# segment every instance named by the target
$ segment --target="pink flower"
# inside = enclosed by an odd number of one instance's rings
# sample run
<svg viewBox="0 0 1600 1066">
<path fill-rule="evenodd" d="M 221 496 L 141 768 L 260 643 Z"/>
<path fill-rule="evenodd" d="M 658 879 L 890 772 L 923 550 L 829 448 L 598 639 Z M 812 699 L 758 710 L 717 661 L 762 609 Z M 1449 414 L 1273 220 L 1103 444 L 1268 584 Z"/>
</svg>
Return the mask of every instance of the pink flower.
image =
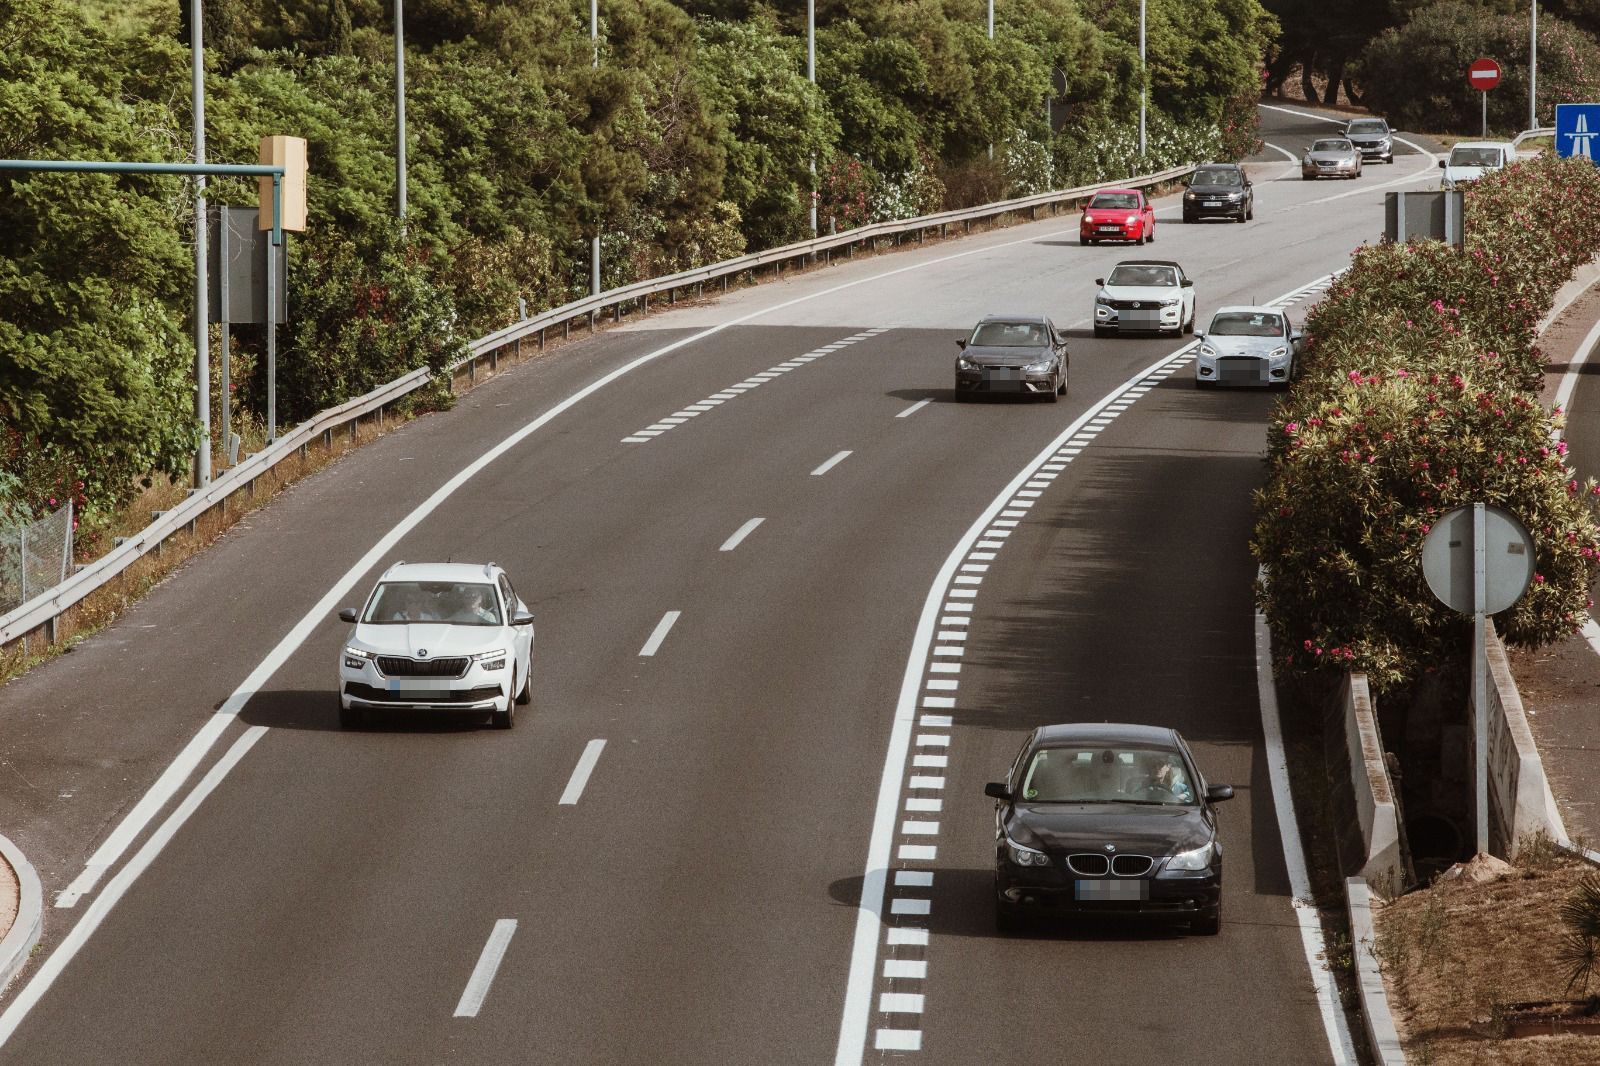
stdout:
<svg viewBox="0 0 1600 1066">
<path fill-rule="evenodd" d="M 1546 581 L 1543 575 L 1535 572 L 1533 580 L 1537 584 L 1542 584 Z"/>
<path fill-rule="evenodd" d="M 1285 425 L 1284 430 L 1286 434 L 1292 435 L 1297 431 L 1299 427 L 1297 422 L 1290 422 Z"/>
</svg>

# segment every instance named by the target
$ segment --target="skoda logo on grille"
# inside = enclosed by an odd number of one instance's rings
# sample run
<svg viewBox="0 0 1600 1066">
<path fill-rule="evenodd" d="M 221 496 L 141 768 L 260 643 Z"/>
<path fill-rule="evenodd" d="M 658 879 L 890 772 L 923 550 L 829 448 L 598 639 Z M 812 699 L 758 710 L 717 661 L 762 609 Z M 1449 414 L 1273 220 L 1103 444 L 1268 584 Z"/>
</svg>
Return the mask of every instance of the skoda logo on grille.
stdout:
<svg viewBox="0 0 1600 1066">
<path fill-rule="evenodd" d="M 417 654 L 419 659 L 423 659 L 427 658 L 429 653 L 427 649 L 419 649 Z"/>
<path fill-rule="evenodd" d="M 1108 853 L 1116 851 L 1116 846 L 1109 843 L 1103 846 Z"/>
</svg>

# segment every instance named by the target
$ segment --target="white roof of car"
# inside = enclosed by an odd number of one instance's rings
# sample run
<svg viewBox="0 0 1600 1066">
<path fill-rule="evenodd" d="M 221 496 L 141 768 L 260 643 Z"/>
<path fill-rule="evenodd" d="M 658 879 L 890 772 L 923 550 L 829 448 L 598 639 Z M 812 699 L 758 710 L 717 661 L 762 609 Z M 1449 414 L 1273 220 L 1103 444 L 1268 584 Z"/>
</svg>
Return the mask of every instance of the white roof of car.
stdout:
<svg viewBox="0 0 1600 1066">
<path fill-rule="evenodd" d="M 1213 314 L 1235 313 L 1283 315 L 1285 311 L 1281 308 L 1263 305 L 1229 305 L 1217 308 Z"/>
<path fill-rule="evenodd" d="M 1463 140 L 1455 143 L 1452 147 L 1452 151 L 1456 148 L 1497 148 L 1505 150 L 1512 150 L 1511 142 L 1487 140 Z"/>
<path fill-rule="evenodd" d="M 496 570 L 495 564 L 465 563 L 398 563 L 390 567 L 382 576 L 383 580 L 431 582 L 485 583 L 493 581 Z"/>
</svg>

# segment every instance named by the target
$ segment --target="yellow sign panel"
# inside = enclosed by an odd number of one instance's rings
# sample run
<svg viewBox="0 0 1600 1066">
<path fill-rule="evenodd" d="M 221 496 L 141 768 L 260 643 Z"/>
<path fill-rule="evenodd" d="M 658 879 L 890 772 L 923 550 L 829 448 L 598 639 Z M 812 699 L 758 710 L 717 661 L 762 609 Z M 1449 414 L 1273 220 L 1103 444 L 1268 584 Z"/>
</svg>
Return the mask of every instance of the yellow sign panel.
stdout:
<svg viewBox="0 0 1600 1066">
<path fill-rule="evenodd" d="M 268 136 L 260 139 L 260 161 L 261 165 L 282 166 L 284 170 L 280 191 L 282 215 L 281 228 L 288 231 L 302 232 L 306 229 L 307 211 L 307 158 L 306 141 L 302 138 L 286 136 Z M 273 182 L 271 177 L 261 177 L 259 182 L 260 229 L 272 229 Z"/>
</svg>

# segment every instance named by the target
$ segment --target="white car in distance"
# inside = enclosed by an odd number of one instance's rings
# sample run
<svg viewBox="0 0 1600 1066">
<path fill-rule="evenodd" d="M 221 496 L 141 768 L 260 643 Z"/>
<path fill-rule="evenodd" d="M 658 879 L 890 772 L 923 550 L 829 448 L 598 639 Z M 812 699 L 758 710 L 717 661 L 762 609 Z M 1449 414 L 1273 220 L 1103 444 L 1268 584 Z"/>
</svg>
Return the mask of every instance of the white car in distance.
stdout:
<svg viewBox="0 0 1600 1066">
<path fill-rule="evenodd" d="M 346 728 L 364 726 L 373 712 L 400 711 L 489 715 L 496 728 L 512 728 L 516 705 L 531 701 L 531 654 L 534 638 L 533 616 L 517 596 L 506 572 L 496 564 L 399 563 L 384 572 L 362 609 L 343 608 L 339 619 L 355 624 L 340 654 L 340 725 Z"/>
<path fill-rule="evenodd" d="M 1095 280 L 1099 288 L 1095 300 L 1093 326 L 1095 336 L 1104 336 L 1128 331 L 1193 332 L 1195 319 L 1195 298 L 1194 285 L 1177 262 L 1156 260 L 1128 260 L 1117 264 L 1108 277 Z"/>
<path fill-rule="evenodd" d="M 1510 143 L 1490 141 L 1460 141 L 1452 147 L 1447 158 L 1440 160 L 1438 165 L 1444 172 L 1441 176 L 1441 188 L 1447 190 L 1454 189 L 1460 184 L 1481 178 L 1484 174 L 1503 168 L 1516 162 L 1516 151 Z"/>
</svg>

